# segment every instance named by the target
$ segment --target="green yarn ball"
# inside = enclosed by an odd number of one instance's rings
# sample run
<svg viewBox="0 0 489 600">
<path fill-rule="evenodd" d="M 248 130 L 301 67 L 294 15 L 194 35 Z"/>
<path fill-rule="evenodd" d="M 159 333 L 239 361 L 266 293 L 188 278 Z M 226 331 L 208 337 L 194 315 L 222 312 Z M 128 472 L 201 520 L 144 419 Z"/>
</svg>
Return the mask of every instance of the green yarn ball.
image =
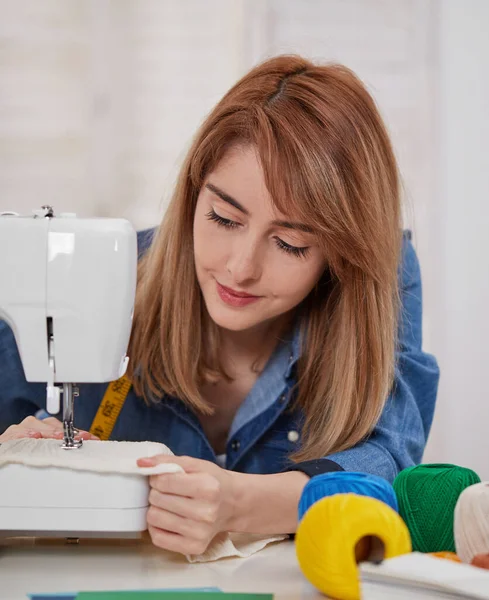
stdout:
<svg viewBox="0 0 489 600">
<path fill-rule="evenodd" d="M 393 486 L 396 493 L 399 505 L 399 513 L 404 520 L 411 534 L 413 550 L 423 552 L 455 551 L 453 528 L 455 506 L 462 491 L 469 486 L 481 482 L 479 477 L 473 470 L 449 464 L 424 464 L 408 468 L 400 472 L 394 481 Z"/>
</svg>

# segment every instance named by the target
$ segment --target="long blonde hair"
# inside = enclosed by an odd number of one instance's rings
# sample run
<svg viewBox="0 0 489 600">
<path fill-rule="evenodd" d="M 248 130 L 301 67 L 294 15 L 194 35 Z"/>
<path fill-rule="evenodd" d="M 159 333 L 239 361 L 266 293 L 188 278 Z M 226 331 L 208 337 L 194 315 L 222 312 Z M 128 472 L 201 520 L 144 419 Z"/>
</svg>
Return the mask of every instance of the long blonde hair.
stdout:
<svg viewBox="0 0 489 600">
<path fill-rule="evenodd" d="M 298 366 L 296 404 L 304 414 L 302 445 L 293 460 L 313 459 L 353 446 L 365 437 L 377 422 L 393 382 L 399 300 L 397 272 L 402 238 L 397 165 L 386 130 L 372 97 L 352 71 L 338 64 L 318 66 L 298 56 L 278 56 L 254 68 L 230 89 L 202 124 L 184 162 L 171 202 L 148 253 L 140 260 L 133 329 L 129 349 L 131 377 L 137 393 L 150 402 L 166 393 L 179 398 L 195 411 L 210 414 L 211 409 L 198 392 L 204 381 L 226 377 L 219 355 L 219 331 L 207 313 L 195 274 L 192 228 L 197 197 L 206 178 L 233 143 L 251 144 L 257 149 L 268 189 L 278 210 L 312 225 L 329 268 L 303 304 L 301 327 L 302 351 Z"/>
</svg>

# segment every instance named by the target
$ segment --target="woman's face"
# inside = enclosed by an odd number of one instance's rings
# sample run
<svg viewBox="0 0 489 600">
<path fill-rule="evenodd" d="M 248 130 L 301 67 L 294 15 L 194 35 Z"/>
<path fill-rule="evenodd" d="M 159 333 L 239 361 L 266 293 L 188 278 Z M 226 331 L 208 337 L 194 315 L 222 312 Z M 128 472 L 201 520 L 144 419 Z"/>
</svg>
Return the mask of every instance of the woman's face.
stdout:
<svg viewBox="0 0 489 600">
<path fill-rule="evenodd" d="M 264 323 L 268 323 L 292 310 L 309 294 L 324 271 L 325 261 L 317 245 L 314 233 L 303 224 L 292 222 L 287 216 L 277 212 L 267 191 L 261 166 L 253 147 L 236 146 L 228 151 L 215 170 L 209 174 L 199 194 L 194 220 L 194 251 L 197 276 L 208 312 L 217 325 L 228 330 L 243 331 Z"/>
</svg>

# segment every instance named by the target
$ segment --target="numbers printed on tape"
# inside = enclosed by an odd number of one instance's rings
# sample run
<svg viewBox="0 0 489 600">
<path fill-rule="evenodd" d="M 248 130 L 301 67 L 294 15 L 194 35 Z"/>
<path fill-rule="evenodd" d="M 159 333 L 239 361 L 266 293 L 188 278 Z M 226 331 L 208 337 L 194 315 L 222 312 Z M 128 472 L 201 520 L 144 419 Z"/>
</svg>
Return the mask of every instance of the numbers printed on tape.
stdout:
<svg viewBox="0 0 489 600">
<path fill-rule="evenodd" d="M 90 433 L 97 436 L 102 440 L 107 440 L 109 439 L 118 417 L 123 406 L 132 384 L 126 376 L 123 376 L 117 380 L 109 384 L 90 428 Z"/>
</svg>

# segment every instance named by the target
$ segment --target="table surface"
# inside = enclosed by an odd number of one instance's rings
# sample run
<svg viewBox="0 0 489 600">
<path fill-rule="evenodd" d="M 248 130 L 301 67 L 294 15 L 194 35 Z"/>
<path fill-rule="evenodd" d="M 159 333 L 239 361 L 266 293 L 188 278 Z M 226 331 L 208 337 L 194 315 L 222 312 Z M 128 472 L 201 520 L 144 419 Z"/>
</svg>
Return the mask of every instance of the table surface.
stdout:
<svg viewBox="0 0 489 600">
<path fill-rule="evenodd" d="M 68 544 L 62 540 L 25 540 L 0 541 L 0 599 L 5 600 L 26 600 L 27 594 L 87 590 L 217 587 L 224 591 L 274 593 L 276 600 L 288 598 L 325 598 L 314 591 L 301 574 L 295 555 L 293 543 L 289 541 L 270 546 L 246 559 L 236 558 L 207 563 L 189 564 L 184 557 L 158 550 L 150 544 L 136 541 L 82 540 L 78 545 Z"/>
<path fill-rule="evenodd" d="M 45 593 L 102 590 L 216 587 L 226 592 L 273 593 L 276 600 L 302 599 L 308 600 L 325 598 L 306 581 L 298 566 L 293 542 L 287 541 L 271 545 L 248 558 L 235 558 L 206 563 L 190 564 L 182 556 L 159 550 L 150 544 L 135 540 L 81 540 L 79 544 L 68 544 L 63 540 L 43 540 L 31 538 L 12 540 L 0 539 L 0 600 L 26 600 L 29 593 Z M 392 600 L 392 590 L 370 584 L 363 587 L 363 600 Z M 407 599 L 402 590 L 395 590 L 395 600 Z"/>
</svg>

